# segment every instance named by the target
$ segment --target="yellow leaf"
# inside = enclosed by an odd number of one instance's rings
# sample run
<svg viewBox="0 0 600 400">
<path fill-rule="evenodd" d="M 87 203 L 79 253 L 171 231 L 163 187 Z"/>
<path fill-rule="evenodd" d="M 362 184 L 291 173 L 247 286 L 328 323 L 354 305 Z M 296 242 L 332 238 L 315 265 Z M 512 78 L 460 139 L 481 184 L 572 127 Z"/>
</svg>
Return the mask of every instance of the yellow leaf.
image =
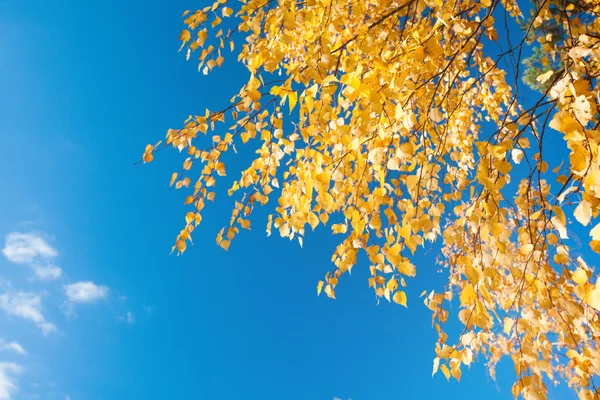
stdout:
<svg viewBox="0 0 600 400">
<path fill-rule="evenodd" d="M 393 157 L 389 159 L 387 163 L 387 169 L 396 171 L 399 170 L 400 166 L 400 158 L 396 157 Z"/>
<path fill-rule="evenodd" d="M 393 298 L 392 298 L 394 302 L 401 305 L 405 307 L 407 307 L 407 297 L 404 291 L 397 291 L 393 296 Z"/>
<path fill-rule="evenodd" d="M 506 317 L 505 316 L 503 323 L 503 330 L 505 334 L 509 335 L 515 322 L 513 319 Z"/>
<path fill-rule="evenodd" d="M 429 112 L 429 117 L 434 123 L 438 123 L 442 121 L 444 119 L 444 115 L 440 112 L 440 110 L 436 108 L 432 108 Z"/>
<path fill-rule="evenodd" d="M 477 298 L 477 294 L 474 289 L 473 286 L 467 283 L 463 288 L 460 294 L 460 301 L 462 306 L 467 306 L 473 304 Z"/>
<path fill-rule="evenodd" d="M 594 241 L 600 241 L 600 223 L 599 223 L 590 231 L 590 235 Z"/>
<path fill-rule="evenodd" d="M 546 396 L 545 396 L 536 389 L 533 387 L 526 387 L 524 393 L 524 399 L 527 400 L 546 400 Z"/>
<path fill-rule="evenodd" d="M 387 301 L 390 302 L 390 290 L 386 287 L 383 294 Z"/>
<path fill-rule="evenodd" d="M 490 225 L 490 232 L 495 238 L 499 238 L 503 231 L 503 225 L 500 223 L 492 222 Z"/>
<path fill-rule="evenodd" d="M 572 168 L 574 172 L 583 172 L 587 168 L 588 162 L 588 152 L 584 148 L 580 146 L 576 146 L 570 155 L 570 160 Z"/>
<path fill-rule="evenodd" d="M 240 226 L 244 229 L 248 229 L 249 231 L 251 223 L 250 220 L 246 219 L 240 219 Z"/>
<path fill-rule="evenodd" d="M 516 164 L 520 164 L 523 157 L 523 150 L 517 149 L 513 149 L 511 152 L 511 156 L 514 163 Z"/>
<path fill-rule="evenodd" d="M 383 162 L 385 158 L 385 149 L 381 147 L 378 147 L 371 149 L 368 154 L 368 160 L 373 164 L 381 165 Z"/>
<path fill-rule="evenodd" d="M 585 226 L 590 222 L 592 216 L 592 212 L 591 203 L 585 200 L 584 200 L 579 203 L 574 212 L 574 215 L 577 220 L 578 221 Z"/>
<path fill-rule="evenodd" d="M 229 17 L 233 13 L 233 9 L 232 9 L 229 7 L 223 7 L 222 11 L 222 15 L 225 17 Z"/>
<path fill-rule="evenodd" d="M 450 377 L 450 372 L 446 364 L 442 364 L 440 368 L 442 372 L 448 381 L 449 381 Z"/>
<path fill-rule="evenodd" d="M 586 303 L 595 309 L 599 311 L 600 311 L 600 279 L 598 279 L 592 289 L 587 292 L 585 296 L 585 299 Z"/>
<path fill-rule="evenodd" d="M 328 193 L 326 192 L 321 194 L 317 197 L 317 201 L 320 206 L 328 213 L 332 211 L 334 206 L 334 201 L 333 197 Z"/>
<path fill-rule="evenodd" d="M 327 213 L 323 212 L 324 213 L 319 214 L 319 220 L 325 225 L 327 224 L 329 217 Z"/>
<path fill-rule="evenodd" d="M 527 256 L 533 251 L 534 247 L 534 245 L 530 243 L 522 246 L 521 247 L 519 251 L 522 255 Z"/>
<path fill-rule="evenodd" d="M 416 269 L 414 265 L 408 261 L 402 261 L 397 267 L 399 273 L 403 274 L 407 276 L 411 276 L 411 277 L 416 275 Z"/>
<path fill-rule="evenodd" d="M 476 285 L 479 282 L 480 278 L 480 273 L 478 269 L 468 264 L 465 268 L 465 275 L 469 281 L 472 285 Z"/>
<path fill-rule="evenodd" d="M 574 358 L 575 358 L 579 356 L 579 353 L 576 351 L 572 349 L 569 349 L 568 351 L 567 349 L 566 356 L 571 359 Z"/>
<path fill-rule="evenodd" d="M 562 265 L 568 265 L 569 261 L 569 258 L 567 254 L 563 254 L 559 253 L 560 254 L 555 254 L 553 258 L 556 263 Z"/>
<path fill-rule="evenodd" d="M 291 91 L 288 95 L 289 108 L 290 114 L 294 108 L 296 104 L 298 99 L 298 95 L 297 92 L 293 91 Z"/>
<path fill-rule="evenodd" d="M 226 176 L 225 167 L 224 163 L 222 162 L 218 162 L 215 168 L 219 176 Z"/>
<path fill-rule="evenodd" d="M 386 285 L 387 289 L 392 292 L 398 287 L 398 281 L 392 278 L 393 279 L 388 280 L 387 284 Z"/>
<path fill-rule="evenodd" d="M 451 375 L 458 381 L 460 381 L 461 376 L 460 363 L 456 363 L 452 369 L 451 370 Z"/>
<path fill-rule="evenodd" d="M 258 90 L 254 89 L 253 89 L 248 91 L 248 97 L 254 101 L 257 102 L 259 101 L 261 97 L 261 94 Z"/>
<path fill-rule="evenodd" d="M 385 254 L 387 259 L 393 267 L 394 266 L 398 266 L 401 262 L 403 258 L 400 254 L 401 249 L 401 245 L 398 243 L 396 243 L 390 247 Z"/>
<path fill-rule="evenodd" d="M 329 285 L 330 284 L 326 285 L 324 290 L 326 294 L 329 298 L 331 298 L 335 299 L 335 292 L 332 287 L 333 286 Z"/>
<path fill-rule="evenodd" d="M 433 366 L 432 376 L 434 376 L 438 370 L 439 366 L 439 361 L 441 360 L 437 357 L 434 359 Z"/>
<path fill-rule="evenodd" d="M 541 84 L 543 84 L 551 78 L 554 73 L 552 70 L 549 70 L 542 74 L 537 77 L 536 80 L 538 82 Z"/>
<path fill-rule="evenodd" d="M 583 268 L 579 267 L 573 272 L 572 273 L 572 277 L 573 281 L 579 285 L 582 285 L 586 283 L 588 279 L 586 271 Z"/>
<path fill-rule="evenodd" d="M 279 95 L 281 92 L 281 87 L 279 86 L 274 86 L 270 89 L 269 93 L 275 96 L 279 96 Z"/>
<path fill-rule="evenodd" d="M 144 153 L 142 157 L 144 163 L 148 163 L 152 161 L 153 159 L 152 150 L 153 152 L 154 146 L 150 145 L 147 145 Z"/>
<path fill-rule="evenodd" d="M 408 224 L 403 224 L 401 228 L 400 229 L 399 234 L 405 241 L 409 241 L 411 236 L 411 225 L 407 223 Z"/>
<path fill-rule="evenodd" d="M 319 282 L 318 280 L 317 291 L 317 295 L 320 295 L 321 292 L 324 284 L 324 282 L 320 280 Z"/>
<path fill-rule="evenodd" d="M 183 29 L 179 37 L 179 40 L 183 41 L 183 43 L 187 42 L 191 39 L 191 35 L 189 31 L 185 29 Z"/>
<path fill-rule="evenodd" d="M 311 212 L 309 212 L 307 216 L 307 221 L 310 225 L 313 230 L 317 227 L 319 223 L 319 219 L 315 213 Z"/>
</svg>

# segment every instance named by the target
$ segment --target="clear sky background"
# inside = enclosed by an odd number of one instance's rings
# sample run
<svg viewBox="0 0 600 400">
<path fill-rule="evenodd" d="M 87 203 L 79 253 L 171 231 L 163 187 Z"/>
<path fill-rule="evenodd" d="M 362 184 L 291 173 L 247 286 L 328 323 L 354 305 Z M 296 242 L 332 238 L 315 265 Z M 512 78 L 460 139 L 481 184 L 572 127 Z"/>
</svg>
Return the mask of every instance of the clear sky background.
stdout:
<svg viewBox="0 0 600 400">
<path fill-rule="evenodd" d="M 229 218 L 229 200 L 207 209 L 202 229 L 194 234 L 194 245 L 181 257 L 169 256 L 170 247 L 184 220 L 183 194 L 167 187 L 178 155 L 163 151 L 147 166 L 133 167 L 147 144 L 163 139 L 167 128 L 178 127 L 187 115 L 226 105 L 245 74 L 229 57 L 223 69 L 205 77 L 177 51 L 182 11 L 206 5 L 192 0 L 162 1 L 132 1 L 0 0 L 0 248 L 4 249 L 0 262 L 0 399 L 68 399 L 72 400 L 133 399 L 389 400 L 394 399 L 510 399 L 513 374 L 509 359 L 500 364 L 498 382 L 491 380 L 481 362 L 464 371 L 461 383 L 447 382 L 441 373 L 431 378 L 435 337 L 430 314 L 418 296 L 422 290 L 440 288 L 444 278 L 434 263 L 435 247 L 415 258 L 419 275 L 409 282 L 409 309 L 377 301 L 368 285 L 365 259 L 337 289 L 337 301 L 315 296 L 316 283 L 330 267 L 329 260 L 336 243 L 323 228 L 305 238 L 304 248 L 278 237 L 265 238 L 264 220 L 254 219 L 253 231 L 240 234 L 226 253 L 215 244 L 214 235 Z M 562 387 L 551 389 L 551 399 L 575 398 Z"/>
</svg>

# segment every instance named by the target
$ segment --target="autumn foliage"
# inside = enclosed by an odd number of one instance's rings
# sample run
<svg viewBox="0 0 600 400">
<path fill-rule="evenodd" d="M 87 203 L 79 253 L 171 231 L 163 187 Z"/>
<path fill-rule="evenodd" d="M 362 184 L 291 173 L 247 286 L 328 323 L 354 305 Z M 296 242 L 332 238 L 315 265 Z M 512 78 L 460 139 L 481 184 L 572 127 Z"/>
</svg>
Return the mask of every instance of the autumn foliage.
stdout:
<svg viewBox="0 0 600 400">
<path fill-rule="evenodd" d="M 600 204 L 599 140 L 600 6 L 596 0 L 548 0 L 522 4 L 509 0 L 298 0 L 220 0 L 203 9 L 184 13 L 181 51 L 199 60 L 199 69 L 205 74 L 222 65 L 231 51 L 249 72 L 247 81 L 232 98 L 229 106 L 188 118 L 181 129 L 169 129 L 165 143 L 147 147 L 142 159 L 152 161 L 154 151 L 170 147 L 186 153 L 181 170 L 172 175 L 171 185 L 184 191 L 190 208 L 173 250 L 184 252 L 208 202 L 214 200 L 219 177 L 225 175 L 224 155 L 248 145 L 257 156 L 247 169 L 233 173 L 238 178 L 228 191 L 235 199 L 230 221 L 217 235 L 217 243 L 226 250 L 240 229 L 248 229 L 255 206 L 273 203 L 266 230 L 301 242 L 305 234 L 323 224 L 339 237 L 331 270 L 317 288 L 333 299 L 339 278 L 354 267 L 360 251 L 370 259 L 369 285 L 377 296 L 406 306 L 405 277 L 416 276 L 415 250 L 439 239 L 443 247 L 440 263 L 447 269 L 448 281 L 444 289 L 424 295 L 438 335 L 433 369 L 458 380 L 462 369 L 478 357 L 486 359 L 492 376 L 497 362 L 506 355 L 513 360 L 516 373 L 513 395 L 531 399 L 545 399 L 549 382 L 565 380 L 582 399 L 596 399 L 600 394 L 593 381 L 600 373 L 600 281 L 581 255 L 600 253 L 600 225 L 592 221 L 598 216 Z M 574 255 L 570 228 L 590 234 L 590 246 Z M 453 316 L 465 327 L 458 337 L 448 338 L 443 326 Z M 523 97 L 522 75 L 536 90 Z"/>
</svg>

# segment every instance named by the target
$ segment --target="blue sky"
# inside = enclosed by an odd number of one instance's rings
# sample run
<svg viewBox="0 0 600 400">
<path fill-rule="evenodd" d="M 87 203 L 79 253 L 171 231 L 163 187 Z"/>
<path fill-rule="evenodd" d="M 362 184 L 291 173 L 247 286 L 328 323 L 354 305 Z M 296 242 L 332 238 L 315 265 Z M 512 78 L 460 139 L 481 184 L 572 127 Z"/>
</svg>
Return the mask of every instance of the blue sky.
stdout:
<svg viewBox="0 0 600 400">
<path fill-rule="evenodd" d="M 306 237 L 304 247 L 276 237 L 266 238 L 258 220 L 252 233 L 240 234 L 227 254 L 215 245 L 214 235 L 230 215 L 227 200 L 208 211 L 194 245 L 181 257 L 169 256 L 170 248 L 183 220 L 183 194 L 167 188 L 176 155 L 163 152 L 149 166 L 133 167 L 146 145 L 163 138 L 167 128 L 178 126 L 190 114 L 227 103 L 244 74 L 229 58 L 224 68 L 206 78 L 178 52 L 182 10 L 203 5 L 190 0 L 137 2 L 108 0 L 103 2 L 0 0 L 0 177 L 3 189 L 0 204 L 0 246 L 4 250 L 0 263 L 0 400 L 9 399 L 281 399 L 342 400 L 511 398 L 512 366 L 508 360 L 500 365 L 498 383 L 490 379 L 480 362 L 464 373 L 460 384 L 446 381 L 442 374 L 431 377 L 435 333 L 428 310 L 417 297 L 421 290 L 439 288 L 444 279 L 434 264 L 435 250 L 417 255 L 418 277 L 409 283 L 409 309 L 385 303 L 378 305 L 367 285 L 367 270 L 359 265 L 337 290 L 337 301 L 315 297 L 316 282 L 323 276 L 336 243 L 324 229 Z M 550 398 L 569 398 L 563 388 L 553 389 Z"/>
</svg>

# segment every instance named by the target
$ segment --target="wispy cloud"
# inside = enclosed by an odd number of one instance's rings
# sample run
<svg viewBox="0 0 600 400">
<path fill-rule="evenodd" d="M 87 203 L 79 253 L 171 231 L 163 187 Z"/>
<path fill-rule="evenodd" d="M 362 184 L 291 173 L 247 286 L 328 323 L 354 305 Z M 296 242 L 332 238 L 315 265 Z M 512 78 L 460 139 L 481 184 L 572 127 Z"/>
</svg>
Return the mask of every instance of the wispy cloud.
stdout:
<svg viewBox="0 0 600 400">
<path fill-rule="evenodd" d="M 68 301 L 72 303 L 92 303 L 107 297 L 110 289 L 104 285 L 98 285 L 91 281 L 83 281 L 63 286 Z"/>
<path fill-rule="evenodd" d="M 9 400 L 13 399 L 12 394 L 17 391 L 16 377 L 14 376 L 22 374 L 23 369 L 19 364 L 14 363 L 0 362 L 0 400 Z"/>
<path fill-rule="evenodd" d="M 42 302 L 40 296 L 34 293 L 22 292 L 15 292 L 13 293 L 7 293 L 0 295 L 0 309 L 4 310 L 7 314 L 17 316 L 32 321 L 41 329 L 44 334 L 48 334 L 56 330 L 56 326 L 46 320 L 42 313 Z"/>
<path fill-rule="evenodd" d="M 37 278 L 44 280 L 51 280 L 58 279 L 62 274 L 62 269 L 54 265 L 48 265 L 44 266 L 36 265 L 32 266 Z"/>
<path fill-rule="evenodd" d="M 22 233 L 14 232 L 7 235 L 5 246 L 2 251 L 5 256 L 12 262 L 23 264 L 29 264 L 33 262 L 38 258 L 47 259 L 51 259 L 58 256 L 58 252 L 53 248 L 39 235 L 32 233 Z"/>
<path fill-rule="evenodd" d="M 132 324 L 135 320 L 133 313 L 129 311 L 127 311 L 125 315 L 126 316 L 118 316 L 117 319 L 121 321 L 123 321 L 129 324 Z"/>
<path fill-rule="evenodd" d="M 46 241 L 40 234 L 34 233 L 26 233 L 12 232 L 7 235 L 4 248 L 1 250 L 5 257 L 10 261 L 18 264 L 27 265 L 32 268 L 37 278 L 44 280 L 50 280 L 59 278 L 62 274 L 62 269 L 55 265 L 53 261 L 58 255 L 58 251 L 51 246 Z"/>
<path fill-rule="evenodd" d="M 22 355 L 27 355 L 28 353 L 20 344 L 14 341 L 10 342 L 7 342 L 2 339 L 0 339 L 0 350 L 10 350 Z"/>
</svg>

